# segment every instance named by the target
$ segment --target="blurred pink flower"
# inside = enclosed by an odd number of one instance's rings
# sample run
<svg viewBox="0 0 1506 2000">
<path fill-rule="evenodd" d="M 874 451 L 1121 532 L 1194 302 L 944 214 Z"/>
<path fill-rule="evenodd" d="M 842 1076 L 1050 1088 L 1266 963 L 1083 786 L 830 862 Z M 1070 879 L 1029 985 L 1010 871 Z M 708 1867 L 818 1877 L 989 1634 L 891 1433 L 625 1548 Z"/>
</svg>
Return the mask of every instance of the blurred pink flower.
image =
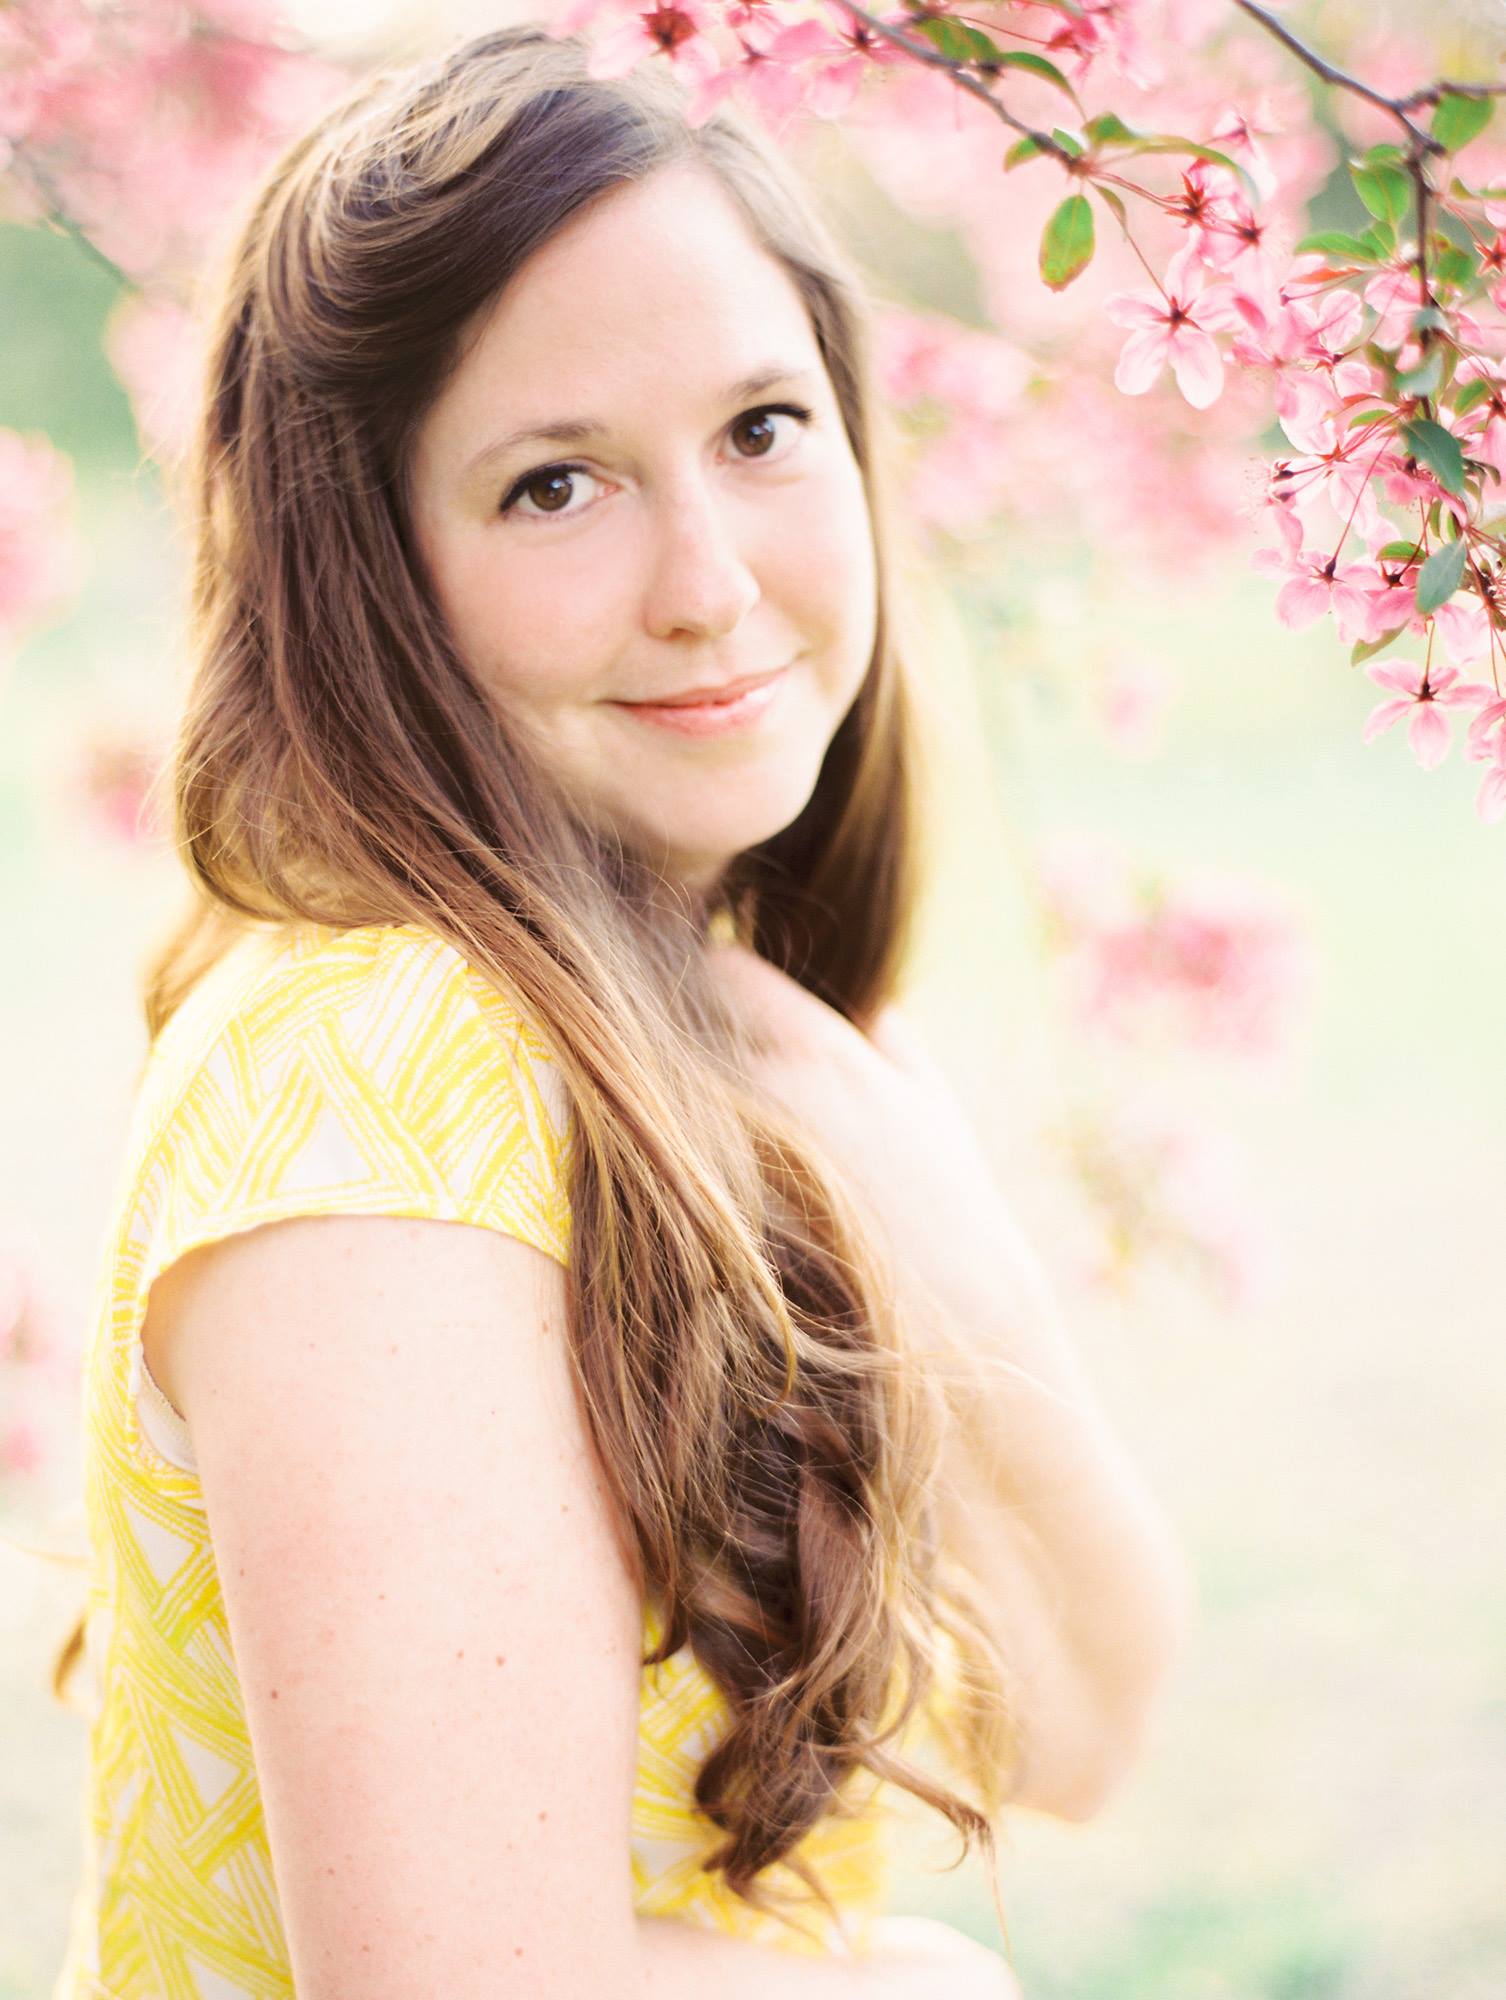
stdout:
<svg viewBox="0 0 1506 2000">
<path fill-rule="evenodd" d="M 161 462 L 177 459 L 187 446 L 196 406 L 195 329 L 189 313 L 173 299 L 125 292 L 110 313 L 103 340 L 111 365 L 128 392 L 141 446 Z"/>
<path fill-rule="evenodd" d="M 1274 1258 L 1269 1238 L 1253 1222 L 1249 1193 L 1235 1148 L 1222 1133 L 1193 1127 L 1183 1114 L 1139 1092 L 1112 1104 L 1076 1109 L 1045 1135 L 1062 1153 L 1090 1223 L 1090 1244 L 1081 1262 L 1088 1286 L 1123 1296 L 1137 1277 L 1157 1264 L 1179 1270 L 1230 1310 L 1247 1310 L 1269 1293 Z"/>
<path fill-rule="evenodd" d="M 1047 943 L 1058 959 L 1069 1006 L 1081 1025 L 1123 1041 L 1170 1037 L 1179 1045 L 1265 1058 L 1282 1048 L 1311 974 L 1306 945 L 1291 913 L 1275 895 L 1255 884 L 1207 868 L 1135 873 L 1128 859 L 1101 843 L 1060 835 L 1045 845 L 1039 871 Z"/>
<path fill-rule="evenodd" d="M 1169 676 L 1160 664 L 1119 653 L 1106 668 L 1098 700 L 1099 714 L 1105 734 L 1119 754 L 1129 757 L 1146 757 L 1157 748 L 1172 689 Z"/>
<path fill-rule="evenodd" d="M 23 630 L 55 614 L 83 580 L 83 552 L 75 528 L 73 474 L 70 460 L 39 433 L 26 436 L 0 428 L 0 643 L 14 643 Z"/>
<path fill-rule="evenodd" d="M 710 35 L 718 17 L 706 0 L 656 0 L 647 8 L 635 6 L 627 18 L 592 42 L 586 68 L 593 79 L 606 80 L 627 74 L 648 57 L 662 54 L 689 85 L 704 85 L 722 66 Z"/>
<path fill-rule="evenodd" d="M 98 828 L 110 838 L 134 845 L 163 836 L 166 804 L 154 788 L 162 776 L 166 747 L 154 739 L 98 724 L 83 744 L 68 781 L 77 786 L 83 807 Z"/>
<path fill-rule="evenodd" d="M 0 1431 L 0 1476 L 24 1478 L 39 1473 L 44 1464 L 45 1454 L 40 1432 L 35 1424 L 25 1419 L 18 1418 L 9 1420 Z"/>
</svg>

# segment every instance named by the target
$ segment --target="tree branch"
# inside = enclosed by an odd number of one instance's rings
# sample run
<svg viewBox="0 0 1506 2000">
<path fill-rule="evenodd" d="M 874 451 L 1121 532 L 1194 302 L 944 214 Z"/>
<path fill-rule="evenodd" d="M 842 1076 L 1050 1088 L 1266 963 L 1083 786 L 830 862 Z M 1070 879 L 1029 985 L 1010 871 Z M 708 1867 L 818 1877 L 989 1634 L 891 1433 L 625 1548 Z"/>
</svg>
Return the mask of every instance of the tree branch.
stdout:
<svg viewBox="0 0 1506 2000">
<path fill-rule="evenodd" d="M 1012 115 L 983 80 L 930 44 L 914 41 L 851 0 L 836 0 L 836 4 L 873 33 L 897 47 L 914 61 L 947 70 L 957 85 L 987 104 L 1007 126 L 1032 140 L 1041 151 L 1055 156 L 1070 169 L 1077 170 L 1077 158 L 1048 134 L 1035 130 Z"/>
</svg>

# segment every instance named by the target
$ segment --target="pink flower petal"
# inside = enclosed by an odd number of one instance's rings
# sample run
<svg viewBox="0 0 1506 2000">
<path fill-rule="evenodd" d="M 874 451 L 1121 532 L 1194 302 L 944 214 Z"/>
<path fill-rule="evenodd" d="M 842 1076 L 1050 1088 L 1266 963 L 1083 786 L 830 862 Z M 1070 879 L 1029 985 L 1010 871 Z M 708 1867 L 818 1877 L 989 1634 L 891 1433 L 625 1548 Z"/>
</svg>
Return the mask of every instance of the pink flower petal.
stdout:
<svg viewBox="0 0 1506 2000">
<path fill-rule="evenodd" d="M 1449 731 L 1446 717 L 1430 702 L 1420 702 L 1409 726 L 1409 743 L 1419 763 L 1425 771 L 1436 768 L 1446 754 L 1449 746 Z"/>
<path fill-rule="evenodd" d="M 1168 336 L 1162 329 L 1147 329 L 1131 335 L 1125 344 L 1117 363 L 1114 378 L 1115 384 L 1124 394 L 1135 395 L 1147 392 L 1159 376 L 1167 358 Z"/>
<path fill-rule="evenodd" d="M 1116 324 L 1131 326 L 1165 326 L 1167 322 L 1167 311 L 1164 301 L 1145 294 L 1120 293 L 1112 295 L 1104 301 L 1103 309 L 1107 317 Z"/>
<path fill-rule="evenodd" d="M 1371 711 L 1362 728 L 1362 742 L 1369 743 L 1416 705 L 1412 699 L 1400 699 L 1380 704 Z"/>
<path fill-rule="evenodd" d="M 1278 618 L 1288 629 L 1299 630 L 1309 626 L 1329 610 L 1330 594 L 1327 584 L 1310 577 L 1293 579 L 1278 595 L 1276 609 Z"/>
<path fill-rule="evenodd" d="M 1170 364 L 1179 388 L 1190 405 L 1200 410 L 1209 407 L 1221 397 L 1224 385 L 1224 368 L 1222 358 L 1211 336 L 1185 324 L 1170 339 Z"/>
<path fill-rule="evenodd" d="M 1421 686 L 1421 669 L 1413 663 L 1403 662 L 1385 662 L 1366 666 L 1364 672 L 1377 684 L 1393 688 L 1415 698 Z"/>
</svg>

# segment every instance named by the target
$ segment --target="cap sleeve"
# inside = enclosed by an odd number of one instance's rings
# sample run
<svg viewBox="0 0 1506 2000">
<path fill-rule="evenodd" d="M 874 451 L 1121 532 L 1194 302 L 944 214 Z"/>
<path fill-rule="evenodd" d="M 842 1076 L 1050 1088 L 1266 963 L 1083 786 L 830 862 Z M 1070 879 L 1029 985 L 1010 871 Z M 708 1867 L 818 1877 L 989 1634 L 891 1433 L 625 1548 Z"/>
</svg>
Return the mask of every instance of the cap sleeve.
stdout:
<svg viewBox="0 0 1506 2000">
<path fill-rule="evenodd" d="M 567 1092 L 537 1028 L 443 939 L 413 924 L 339 931 L 300 925 L 247 974 L 245 960 L 216 968 L 168 1023 L 151 1054 L 137 1103 L 134 1195 L 129 1199 L 115 1276 L 130 1305 L 129 1399 L 140 1387 L 140 1330 L 151 1285 L 175 1260 L 211 1241 L 294 1215 L 375 1213 L 470 1222 L 517 1236 L 563 1264 L 569 1258 L 568 1160 L 572 1131 Z"/>
</svg>

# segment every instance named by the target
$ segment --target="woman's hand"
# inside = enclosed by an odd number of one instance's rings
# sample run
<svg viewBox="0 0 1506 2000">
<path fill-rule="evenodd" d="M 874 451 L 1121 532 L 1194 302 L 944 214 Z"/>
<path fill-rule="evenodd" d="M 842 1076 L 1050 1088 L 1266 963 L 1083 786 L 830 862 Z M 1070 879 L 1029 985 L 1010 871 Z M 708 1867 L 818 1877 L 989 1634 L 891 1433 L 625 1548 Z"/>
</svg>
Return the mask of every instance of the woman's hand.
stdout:
<svg viewBox="0 0 1506 2000">
<path fill-rule="evenodd" d="M 957 1097 L 910 1022 L 893 1006 L 881 1012 L 868 1035 L 784 973 L 741 945 L 708 946 L 712 976 L 753 1045 L 745 1063 L 750 1082 L 778 1101 L 851 1182 L 870 1209 L 880 1237 L 903 1268 L 922 1282 L 930 1298 L 965 1322 L 979 1312 L 998 1313 L 1002 1294 L 1025 1289 L 1038 1304 L 1038 1279 L 1027 1247 Z"/>
<path fill-rule="evenodd" d="M 868 1949 L 857 1962 L 865 1967 L 863 1993 L 892 2000 L 1021 2000 L 1021 1988 L 1003 1957 L 941 1921 L 918 1916 L 897 1916 L 877 1919 L 870 1930 Z M 867 1982 L 867 1968 L 872 1966 L 874 1977 Z"/>
</svg>

